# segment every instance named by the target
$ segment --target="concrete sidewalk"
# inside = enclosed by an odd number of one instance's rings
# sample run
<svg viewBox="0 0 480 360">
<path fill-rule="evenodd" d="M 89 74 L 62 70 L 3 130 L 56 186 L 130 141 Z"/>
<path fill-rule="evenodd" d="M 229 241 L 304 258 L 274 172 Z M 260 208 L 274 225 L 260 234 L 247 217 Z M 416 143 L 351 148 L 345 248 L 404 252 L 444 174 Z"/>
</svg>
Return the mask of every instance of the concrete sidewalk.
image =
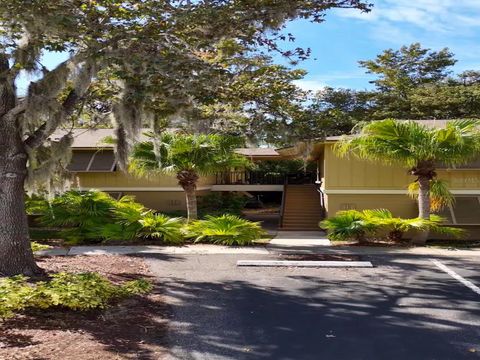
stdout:
<svg viewBox="0 0 480 360">
<path fill-rule="evenodd" d="M 293 250 L 297 248 L 320 248 L 331 245 L 330 240 L 326 236 L 324 232 L 320 231 L 278 231 L 275 237 L 267 244 L 267 248 L 273 251 L 281 249 L 291 249 Z"/>
<path fill-rule="evenodd" d="M 195 244 L 197 245 L 175 246 L 75 246 L 68 248 L 54 248 L 36 252 L 36 255 L 45 256 L 64 256 L 87 255 L 104 255 L 108 254 L 113 255 L 144 254 L 219 254 L 269 254 L 269 251 L 264 246 L 254 247 L 232 247 L 203 244 Z"/>
<path fill-rule="evenodd" d="M 250 247 L 230 247 L 204 244 L 180 246 L 76 246 L 69 248 L 57 248 L 36 252 L 37 256 L 52 256 L 101 255 L 109 254 L 114 255 L 145 254 L 175 254 L 182 255 L 247 254 L 269 255 L 282 253 L 311 254 L 375 255 L 408 256 L 428 256 L 453 257 L 457 256 L 480 257 L 480 249 L 472 249 L 458 250 L 431 248 L 426 247 L 406 248 L 384 247 L 338 246 L 329 246 L 312 244 L 303 239 L 305 243 L 291 244 L 283 244 L 274 241 L 273 243 L 266 246 Z"/>
</svg>

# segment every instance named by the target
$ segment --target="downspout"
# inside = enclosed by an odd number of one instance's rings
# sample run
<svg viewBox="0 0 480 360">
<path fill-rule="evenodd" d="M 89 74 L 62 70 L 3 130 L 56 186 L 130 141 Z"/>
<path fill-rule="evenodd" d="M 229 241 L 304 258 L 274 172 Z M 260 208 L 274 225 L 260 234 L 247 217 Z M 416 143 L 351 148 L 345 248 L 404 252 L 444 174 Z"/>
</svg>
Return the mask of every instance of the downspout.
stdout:
<svg viewBox="0 0 480 360">
<path fill-rule="evenodd" d="M 320 179 L 320 170 L 318 160 L 317 158 L 316 167 L 316 182 L 315 180 L 316 190 L 317 190 L 319 194 L 319 198 L 322 211 L 322 220 L 325 216 L 325 208 L 324 195 L 325 195 L 321 188 L 322 182 Z"/>
</svg>

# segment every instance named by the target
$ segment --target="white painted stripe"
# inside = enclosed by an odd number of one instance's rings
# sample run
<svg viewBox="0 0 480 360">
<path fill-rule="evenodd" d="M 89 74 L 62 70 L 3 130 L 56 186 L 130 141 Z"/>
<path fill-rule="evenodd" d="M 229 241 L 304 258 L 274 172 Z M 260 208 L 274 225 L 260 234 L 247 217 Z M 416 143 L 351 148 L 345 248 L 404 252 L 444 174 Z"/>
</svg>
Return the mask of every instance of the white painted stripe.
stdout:
<svg viewBox="0 0 480 360">
<path fill-rule="evenodd" d="M 372 268 L 373 266 L 371 262 L 365 261 L 314 261 L 272 260 L 237 260 L 237 266 L 251 266 L 274 267 L 326 267 L 330 268 L 335 267 L 335 268 L 342 267 L 351 268 L 355 267 L 368 268 Z"/>
<path fill-rule="evenodd" d="M 436 266 L 461 283 L 476 293 L 480 295 L 480 288 L 471 282 L 455 272 L 439 261 L 435 259 L 434 259 L 432 260 L 431 260 Z"/>
</svg>

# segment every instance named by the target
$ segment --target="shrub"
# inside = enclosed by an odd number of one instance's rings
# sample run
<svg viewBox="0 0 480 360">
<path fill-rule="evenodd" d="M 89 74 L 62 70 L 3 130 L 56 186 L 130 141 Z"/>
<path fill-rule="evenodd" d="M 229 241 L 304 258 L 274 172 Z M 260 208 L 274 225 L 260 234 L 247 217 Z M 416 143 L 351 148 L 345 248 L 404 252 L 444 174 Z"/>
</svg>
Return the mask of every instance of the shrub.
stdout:
<svg viewBox="0 0 480 360">
<path fill-rule="evenodd" d="M 437 215 L 431 215 L 429 219 L 415 218 L 405 219 L 393 216 L 393 215 L 389 210 L 383 209 L 376 209 L 374 210 L 365 210 L 362 212 L 367 219 L 377 224 L 379 228 L 385 229 L 388 233 L 388 238 L 393 241 L 400 241 L 406 232 L 413 231 L 426 231 L 458 238 L 462 237 L 466 233 L 462 229 L 444 226 L 441 224 L 445 222 L 445 219 Z"/>
<path fill-rule="evenodd" d="M 32 241 L 31 244 L 32 251 L 35 252 L 50 249 L 51 247 L 51 246 L 43 244 L 42 244 Z"/>
<path fill-rule="evenodd" d="M 74 243 L 99 241 L 99 236 L 98 231 L 104 224 L 113 222 L 112 207 L 113 209 L 116 201 L 107 194 L 99 191 L 89 191 L 85 192 L 73 191 L 69 191 L 56 197 L 49 202 L 45 200 L 42 207 L 37 200 L 35 205 L 37 210 L 41 215 L 39 220 L 42 225 L 46 226 L 67 227 L 61 231 L 61 235 L 67 242 Z"/>
<path fill-rule="evenodd" d="M 152 288 L 152 284 L 143 279 L 130 281 L 120 285 L 114 284 L 104 277 L 96 273 L 83 273 L 79 274 L 65 273 L 59 273 L 52 276 L 51 281 L 33 283 L 29 283 L 27 278 L 23 276 L 17 276 L 0 280 L 0 318 L 6 318 L 14 316 L 14 314 L 26 309 L 43 309 L 59 307 L 80 311 L 105 308 L 113 301 L 133 295 L 148 293 Z"/>
<path fill-rule="evenodd" d="M 100 230 L 101 237 L 108 241 L 113 240 L 132 240 L 138 237 L 142 228 L 140 221 L 147 214 L 151 212 L 151 210 L 147 209 L 142 205 L 135 202 L 133 197 L 125 196 L 114 203 L 111 210 L 112 214 L 113 222 L 105 224 Z"/>
<path fill-rule="evenodd" d="M 92 190 L 87 192 L 69 191 L 55 198 L 50 202 L 45 200 L 41 201 L 37 199 L 31 201 L 31 209 L 35 209 L 35 213 L 40 213 L 40 221 L 42 225 L 64 227 L 59 233 L 68 243 L 91 243 L 105 241 L 133 240 L 142 237 L 156 239 L 169 243 L 180 243 L 183 239 L 181 231 L 182 220 L 178 218 L 171 219 L 165 215 L 156 215 L 149 209 L 138 203 L 130 196 L 124 196 L 119 200 L 115 200 L 107 194 L 99 191 Z"/>
<path fill-rule="evenodd" d="M 201 217 L 208 215 L 216 216 L 217 215 L 219 216 L 225 214 L 240 215 L 246 204 L 249 199 L 245 196 L 240 194 L 230 193 L 221 193 L 213 192 L 200 197 L 199 212 Z"/>
<path fill-rule="evenodd" d="M 333 217 L 320 222 L 320 226 L 328 230 L 330 239 L 335 240 L 345 240 L 354 239 L 360 242 L 365 241 L 368 235 L 373 235 L 378 236 L 382 231 L 387 232 L 387 236 L 390 240 L 395 241 L 401 240 L 406 232 L 413 231 L 428 231 L 444 235 L 452 236 L 458 238 L 464 234 L 464 230 L 457 228 L 442 226 L 444 219 L 436 215 L 431 215 L 430 219 L 414 218 L 406 219 L 395 217 L 389 210 L 383 209 L 357 211 L 357 210 L 340 211 Z"/>
<path fill-rule="evenodd" d="M 193 238 L 195 242 L 206 242 L 225 245 L 250 245 L 256 240 L 261 238 L 266 232 L 261 228 L 260 223 L 246 220 L 234 215 L 225 214 L 217 217 L 211 216 L 206 216 L 204 220 L 194 221 L 187 226 L 187 236 Z"/>
<path fill-rule="evenodd" d="M 169 218 L 168 216 L 161 214 L 156 214 L 148 213 L 143 219 L 139 221 L 141 225 L 141 229 L 140 234 L 144 237 L 162 240 L 164 243 L 179 244 L 185 240 L 182 232 L 183 223 L 183 219 L 179 218 Z"/>
<path fill-rule="evenodd" d="M 335 216 L 324 220 L 320 224 L 320 226 L 328 231 L 328 235 L 330 239 L 340 241 L 353 239 L 359 242 L 364 242 L 367 235 L 372 233 L 379 227 L 375 222 L 369 221 L 362 212 L 355 210 L 338 211 Z"/>
</svg>

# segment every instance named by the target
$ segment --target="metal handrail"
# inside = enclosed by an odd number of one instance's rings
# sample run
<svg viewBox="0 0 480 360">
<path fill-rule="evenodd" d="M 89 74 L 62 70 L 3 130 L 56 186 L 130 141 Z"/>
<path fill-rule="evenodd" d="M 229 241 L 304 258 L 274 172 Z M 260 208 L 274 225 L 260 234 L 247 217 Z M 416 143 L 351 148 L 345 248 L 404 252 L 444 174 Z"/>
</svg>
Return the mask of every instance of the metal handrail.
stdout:
<svg viewBox="0 0 480 360">
<path fill-rule="evenodd" d="M 251 171 L 232 171 L 228 172 L 221 172 L 216 174 L 216 185 L 280 185 L 284 184 L 285 175 L 280 173 L 274 173 Z"/>
</svg>

